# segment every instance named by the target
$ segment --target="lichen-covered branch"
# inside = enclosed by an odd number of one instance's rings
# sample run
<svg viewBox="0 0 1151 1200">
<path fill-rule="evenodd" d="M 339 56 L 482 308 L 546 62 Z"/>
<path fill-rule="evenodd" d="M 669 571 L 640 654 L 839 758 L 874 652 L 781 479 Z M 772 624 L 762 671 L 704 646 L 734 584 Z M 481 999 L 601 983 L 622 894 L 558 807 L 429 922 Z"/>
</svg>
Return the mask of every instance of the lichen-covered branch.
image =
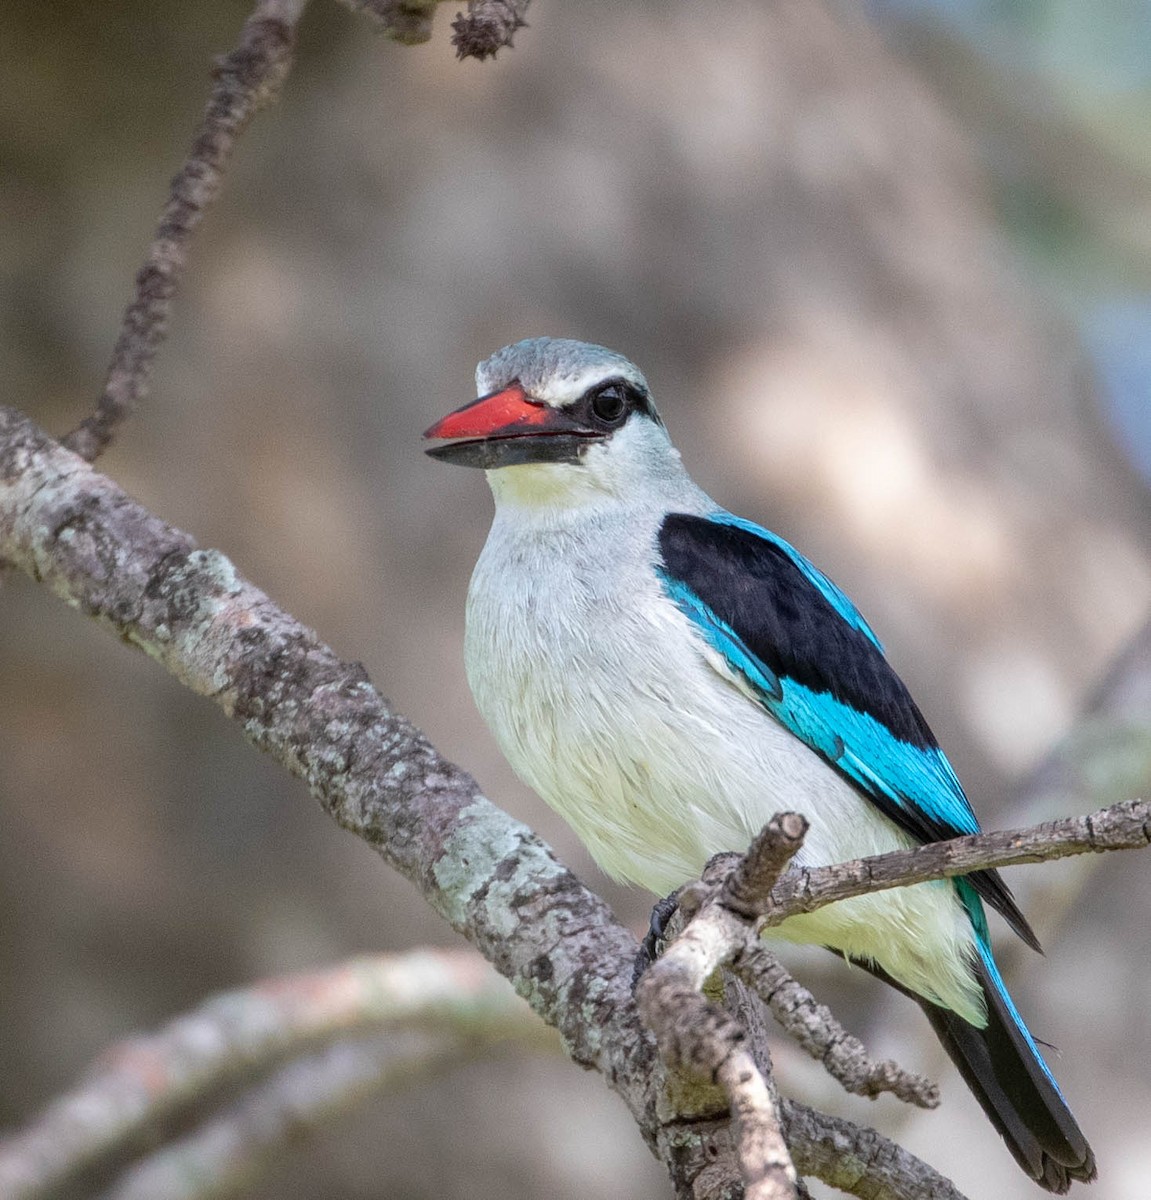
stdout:
<svg viewBox="0 0 1151 1200">
<path fill-rule="evenodd" d="M 420 732 L 385 703 L 359 664 L 344 663 L 310 631 L 280 610 L 219 552 L 199 550 L 190 536 L 168 526 L 14 410 L 0 408 L 0 555 L 52 589 L 58 596 L 161 663 L 193 691 L 210 698 L 241 725 L 246 736 L 305 782 L 327 812 L 419 887 L 427 901 L 507 976 L 544 1019 L 558 1028 L 572 1057 L 613 1077 L 643 1062 L 643 1037 L 620 964 L 631 964 L 636 941 L 530 830 L 489 803 L 470 776 L 440 756 Z M 642 1111 L 646 1098 L 641 1087 L 627 1094 Z"/>
<path fill-rule="evenodd" d="M 190 536 L 167 525 L 13 409 L 0 408 L 0 555 L 125 641 L 144 650 L 193 690 L 210 698 L 240 724 L 247 738 L 301 778 L 335 821 L 370 844 L 500 971 L 561 1036 L 572 1059 L 601 1072 L 628 1103 L 643 1134 L 670 1163 L 669 1134 L 656 1118 L 655 1049 L 640 1025 L 628 984 L 637 944 L 600 899 L 582 885 L 529 829 L 489 803 L 470 776 L 440 756 L 425 738 L 381 698 L 359 664 L 342 663 L 328 647 L 241 577 L 221 553 L 199 550 Z"/>
<path fill-rule="evenodd" d="M 65 444 L 88 461 L 94 461 L 109 445 L 117 429 L 147 394 L 154 357 L 165 336 L 172 302 L 183 274 L 190 238 L 221 189 L 224 172 L 237 139 L 253 115 L 276 97 L 290 68 L 296 27 L 308 0 L 259 0 L 243 27 L 237 46 L 216 62 L 208 104 L 187 159 L 173 179 L 146 261 L 137 274 L 133 298 L 125 311 L 106 381 L 95 410 L 65 440 Z"/>
<path fill-rule="evenodd" d="M 782 1129 L 780 1116 L 774 1105 L 765 1081 L 750 1054 L 741 1047 L 725 1055 L 714 1075 L 727 1094 L 736 1132 L 746 1200 L 793 1200 L 797 1195 L 797 1176 Z"/>
<path fill-rule="evenodd" d="M 708 1078 L 722 1086 L 735 1122 L 740 1166 L 747 1200 L 795 1200 L 797 1178 L 780 1125 L 780 1119 L 764 1079 L 744 1043 L 746 1033 L 730 1015 L 707 998 L 703 990 L 712 976 L 755 936 L 756 897 L 767 897 L 774 882 L 803 842 L 807 821 L 793 812 L 775 816 L 735 865 L 713 859 L 699 889 L 689 896 L 681 895 L 681 907 L 699 905 L 683 929 L 639 981 L 635 996 L 645 1025 L 653 1032 L 667 1066 Z"/>
<path fill-rule="evenodd" d="M 786 1149 L 798 1149 L 789 1131 L 784 1139 L 779 1111 L 771 1098 L 769 1084 L 752 1059 L 742 1024 L 708 998 L 704 991 L 718 969 L 726 965 L 763 997 L 786 1030 L 851 1092 L 873 1096 L 888 1090 L 903 1100 L 932 1108 L 939 1100 L 932 1084 L 890 1062 L 872 1064 L 860 1043 L 845 1032 L 829 1011 L 796 982 L 759 941 L 759 920 L 772 903 L 773 886 L 801 845 L 808 825 L 797 813 L 781 813 L 767 824 L 744 855 L 721 854 L 710 862 L 700 881 L 680 891 L 680 907 L 687 924 L 637 983 L 637 1001 L 645 1023 L 652 1031 L 669 1068 L 712 1079 L 722 1087 L 736 1127 L 735 1141 L 746 1197 L 774 1200 L 797 1195 L 796 1168 L 828 1180 L 829 1164 L 818 1154 L 808 1159 L 801 1144 L 793 1166 Z M 865 1169 L 844 1189 L 865 1196 L 885 1194 Z M 846 1158 L 867 1161 L 871 1150 L 862 1153 L 843 1147 Z M 914 1159 L 903 1165 L 911 1174 L 920 1174 Z M 863 1141 L 879 1136 L 869 1131 L 855 1130 Z M 836 1186 L 844 1187 L 841 1164 Z"/>
<path fill-rule="evenodd" d="M 511 1036 L 541 1047 L 555 1036 L 533 1016 L 504 980 L 473 952 L 428 950 L 403 955 L 362 957 L 328 970 L 280 978 L 217 996 L 156 1032 L 119 1043 L 104 1053 L 77 1088 L 56 1100 L 31 1126 L 0 1141 L 0 1194 L 8 1200 L 31 1200 L 52 1195 L 71 1180 L 109 1169 L 156 1141 L 187 1111 L 202 1107 L 221 1091 L 233 1091 L 267 1074 L 273 1066 L 311 1053 L 334 1040 L 376 1032 L 417 1032 L 452 1044 L 486 1046 Z M 327 1096 L 337 1096 L 336 1077 L 329 1065 L 316 1067 L 328 1083 Z M 389 1040 L 382 1040 L 375 1056 L 382 1071 Z M 271 1084 L 261 1094 L 278 1094 Z"/>
</svg>

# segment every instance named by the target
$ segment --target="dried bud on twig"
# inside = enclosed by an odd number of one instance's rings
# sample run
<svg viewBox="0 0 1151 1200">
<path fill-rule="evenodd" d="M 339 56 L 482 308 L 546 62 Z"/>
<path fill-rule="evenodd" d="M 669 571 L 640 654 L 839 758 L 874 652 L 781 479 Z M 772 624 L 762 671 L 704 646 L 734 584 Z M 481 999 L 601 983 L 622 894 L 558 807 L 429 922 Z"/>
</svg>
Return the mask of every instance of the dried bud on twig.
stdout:
<svg viewBox="0 0 1151 1200">
<path fill-rule="evenodd" d="M 467 12 L 458 14 L 452 24 L 454 44 L 460 59 L 471 57 L 481 61 L 494 56 L 501 47 L 512 47 L 515 32 L 527 24 L 523 17 L 530 0 L 469 0 Z"/>
</svg>

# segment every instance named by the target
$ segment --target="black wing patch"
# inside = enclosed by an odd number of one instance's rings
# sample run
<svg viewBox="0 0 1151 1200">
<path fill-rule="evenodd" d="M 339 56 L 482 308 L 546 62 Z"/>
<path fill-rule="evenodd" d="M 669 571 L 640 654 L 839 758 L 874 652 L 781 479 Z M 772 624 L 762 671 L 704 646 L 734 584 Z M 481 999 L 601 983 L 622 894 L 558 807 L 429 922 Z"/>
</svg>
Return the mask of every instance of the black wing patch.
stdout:
<svg viewBox="0 0 1151 1200">
<path fill-rule="evenodd" d="M 713 518 L 673 512 L 665 518 L 658 539 L 667 591 L 711 643 L 755 686 L 764 677 L 778 682 L 770 691 L 758 686 L 764 707 L 896 824 L 921 842 L 944 840 L 979 829 L 961 787 L 921 712 L 884 656 L 871 631 L 847 597 L 790 546 L 767 531 L 722 513 Z M 1037 940 L 997 871 L 969 875 L 974 888 L 1037 950 Z"/>
</svg>

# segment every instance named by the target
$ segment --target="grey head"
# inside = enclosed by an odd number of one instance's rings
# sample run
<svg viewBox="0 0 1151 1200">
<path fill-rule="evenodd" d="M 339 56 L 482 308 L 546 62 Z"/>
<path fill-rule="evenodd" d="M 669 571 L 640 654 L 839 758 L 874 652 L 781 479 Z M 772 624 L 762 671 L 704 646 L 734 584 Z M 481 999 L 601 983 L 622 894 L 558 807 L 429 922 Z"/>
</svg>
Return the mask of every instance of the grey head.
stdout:
<svg viewBox="0 0 1151 1200">
<path fill-rule="evenodd" d="M 608 444 L 622 431 L 641 423 L 662 433 L 662 424 L 641 371 L 625 357 L 604 347 L 574 340 L 540 337 L 506 346 L 478 365 L 476 372 L 478 399 L 453 412 L 426 431 L 424 437 L 457 440 L 427 450 L 430 455 L 442 461 L 487 469 L 532 464 L 584 464 L 591 449 Z"/>
<path fill-rule="evenodd" d="M 590 388 L 613 379 L 629 384 L 645 397 L 649 395 L 648 383 L 637 367 L 621 354 L 601 346 L 572 339 L 541 337 L 524 340 L 504 347 L 476 367 L 477 394 L 481 395 L 502 389 L 517 380 L 528 394 L 555 407 L 562 407 L 576 401 Z"/>
</svg>

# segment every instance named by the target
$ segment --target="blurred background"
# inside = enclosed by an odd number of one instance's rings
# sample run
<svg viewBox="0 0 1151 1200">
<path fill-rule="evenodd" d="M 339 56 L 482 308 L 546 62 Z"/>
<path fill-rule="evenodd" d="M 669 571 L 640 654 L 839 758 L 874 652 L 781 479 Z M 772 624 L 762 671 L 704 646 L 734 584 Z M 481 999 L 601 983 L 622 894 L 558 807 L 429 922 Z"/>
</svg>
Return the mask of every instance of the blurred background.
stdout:
<svg viewBox="0 0 1151 1200">
<path fill-rule="evenodd" d="M 951 755 L 985 824 L 1020 823 L 1151 792 L 1144 708 L 1126 736 L 1096 718 L 1091 770 L 1048 761 L 1151 612 L 1151 9 L 1146 0 L 789 0 L 782 4 L 535 1 L 515 49 L 484 65 L 454 61 L 444 8 L 428 46 L 391 45 L 341 7 L 315 0 L 281 104 L 258 117 L 239 148 L 224 197 L 199 235 L 151 397 L 102 465 L 155 512 L 214 547 L 348 658 L 363 659 L 380 689 L 639 928 L 651 898 L 607 884 L 565 827 L 512 777 L 470 703 L 461 663 L 464 590 L 491 513 L 483 477 L 426 460 L 418 435 L 435 418 L 471 398 L 474 362 L 511 340 L 547 333 L 603 342 L 638 361 L 697 480 L 724 503 L 793 539 L 859 602 Z M 369 951 L 452 942 L 453 935 L 368 849 L 336 828 L 283 772 L 254 753 L 219 712 L 23 578 L 5 578 L 0 599 L 0 1127 L 27 1121 L 110 1041 L 164 1021 L 219 989 Z M 209 59 L 231 47 L 248 8 L 236 0 L 177 5 L 7 2 L 0 51 L 0 345 L 8 402 L 62 433 L 92 406 L 155 217 L 205 102 Z M 563 1062 L 510 1058 L 413 1086 L 289 1153 L 252 1196 L 318 1198 L 665 1197 L 669 1188 L 620 1104 L 596 1079 Z M 1047 947 L 1046 960 L 1004 949 L 1011 987 L 1037 1035 L 1063 1049 L 1053 1064 L 1101 1163 L 1097 1200 L 1144 1200 L 1151 1166 L 1151 867 L 1138 855 L 1017 870 L 1011 876 Z M 890 1132 L 976 1197 L 1035 1197 L 910 1004 L 818 952 L 800 957 L 803 976 L 880 1053 L 941 1078 L 945 1108 L 926 1114 L 845 1097 L 783 1045 L 777 1053 L 785 1090 Z"/>
</svg>

